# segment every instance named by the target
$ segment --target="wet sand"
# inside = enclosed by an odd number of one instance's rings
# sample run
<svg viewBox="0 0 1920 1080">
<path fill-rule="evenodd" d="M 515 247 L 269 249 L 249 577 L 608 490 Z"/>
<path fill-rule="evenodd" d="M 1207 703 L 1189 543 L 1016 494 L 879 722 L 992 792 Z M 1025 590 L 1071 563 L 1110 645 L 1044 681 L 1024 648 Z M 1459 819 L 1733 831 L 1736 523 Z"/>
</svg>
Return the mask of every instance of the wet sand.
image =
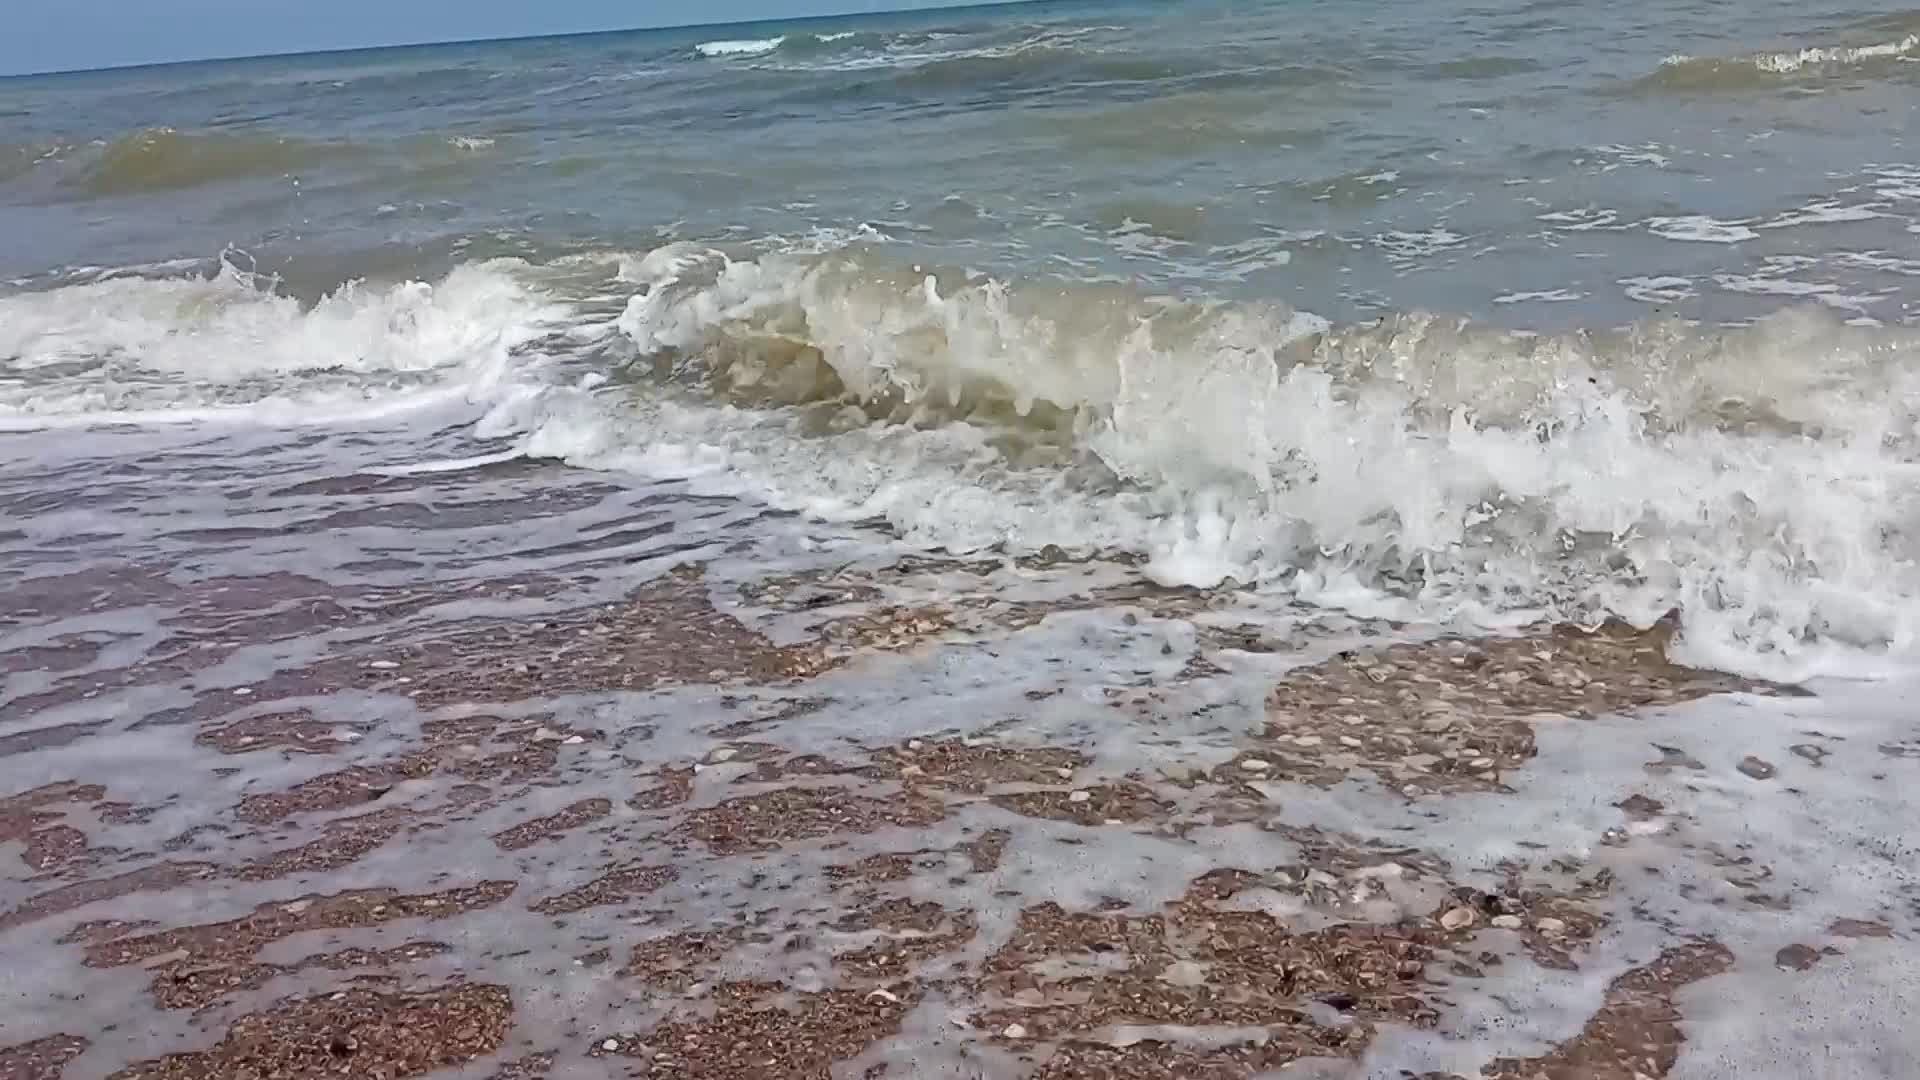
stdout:
<svg viewBox="0 0 1920 1080">
<path fill-rule="evenodd" d="M 0 652 L 0 939 L 8 958 L 0 1073 L 5 1080 L 351 1077 L 1101 1077 L 1409 1076 L 1620 1080 L 1711 1073 L 1682 1062 L 1692 1034 L 1723 1041 L 1733 1022 L 1689 990 L 1780 1005 L 1842 968 L 1897 981 L 1916 919 L 1906 848 L 1801 850 L 1810 833 L 1727 833 L 1728 821 L 1817 823 L 1836 791 L 1866 791 L 1897 814 L 1914 751 L 1894 719 L 1833 715 L 1816 696 L 1668 663 L 1665 629 L 1538 627 L 1491 639 L 1268 605 L 1247 594 L 1152 589 L 1116 562 L 936 558 L 819 543 L 799 524 L 686 495 L 513 467 L 501 472 L 244 486 L 267 524 L 156 530 L 168 544 L 80 543 L 58 555 L 15 541 Z M 322 567 L 266 568 L 302 546 L 329 551 Z M 513 558 L 485 556 L 485 537 L 517 528 Z M 537 543 L 543 515 L 574 540 Z"/>
</svg>

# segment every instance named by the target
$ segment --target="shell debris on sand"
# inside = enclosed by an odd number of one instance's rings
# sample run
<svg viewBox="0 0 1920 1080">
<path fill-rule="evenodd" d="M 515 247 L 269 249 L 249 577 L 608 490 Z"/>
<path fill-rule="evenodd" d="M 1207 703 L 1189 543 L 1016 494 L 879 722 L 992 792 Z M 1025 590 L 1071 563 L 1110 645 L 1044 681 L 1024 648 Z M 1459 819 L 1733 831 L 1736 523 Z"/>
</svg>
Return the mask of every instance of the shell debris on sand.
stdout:
<svg viewBox="0 0 1920 1080">
<path fill-rule="evenodd" d="M 1283 677 L 1269 695 L 1266 731 L 1273 775 L 1323 785 L 1341 780 L 1353 768 L 1365 769 L 1410 795 L 1499 789 L 1503 773 L 1522 767 L 1535 751 L 1532 719 L 1593 716 L 1650 706 L 1671 705 L 1718 693 L 1779 691 L 1767 684 L 1675 665 L 1666 660 L 1667 629 L 1640 631 L 1613 622 L 1590 632 L 1560 626 L 1539 636 L 1472 640 L 1448 639 L 1353 650 Z"/>
<path fill-rule="evenodd" d="M 1543 629 L 1473 640 L 1299 609 L 1244 593 L 1149 588 L 1120 560 L 964 560 L 813 549 L 777 518 L 741 535 L 692 512 L 647 537 L 594 525 L 678 512 L 683 493 L 634 493 L 559 473 L 538 549 L 463 562 L 445 579 L 386 569 L 387 526 L 349 527 L 311 576 L 187 577 L 184 567 L 77 567 L 29 589 L 44 619 L 169 616 L 146 637 L 75 638 L 0 653 L 34 678 L 4 683 L 0 740 L 0 943 L 65 1002 L 0 1006 L 0 1071 L 133 1078 L 457 1074 L 516 1080 L 575 1072 L 774 1080 L 945 1075 L 1250 1079 L 1297 1062 L 1391 1075 L 1662 1077 L 1698 1042 L 1725 1054 L 1736 1027 L 1687 989 L 1707 982 L 1766 1013 L 1844 971 L 1891 986 L 1917 929 L 1907 898 L 1875 890 L 1866 846 L 1836 846 L 1817 874 L 1781 838 L 1847 825 L 1863 778 L 1901 764 L 1902 720 L 1667 662 L 1665 628 Z M 429 496 L 446 515 L 450 559 L 529 507 L 478 493 L 501 480 L 479 471 L 370 486 L 335 480 L 299 489 L 314 522 L 375 521 Z M 1749 753 L 1791 774 L 1755 784 L 1734 771 Z M 1727 845 L 1736 815 L 1767 824 L 1744 848 Z"/>
</svg>

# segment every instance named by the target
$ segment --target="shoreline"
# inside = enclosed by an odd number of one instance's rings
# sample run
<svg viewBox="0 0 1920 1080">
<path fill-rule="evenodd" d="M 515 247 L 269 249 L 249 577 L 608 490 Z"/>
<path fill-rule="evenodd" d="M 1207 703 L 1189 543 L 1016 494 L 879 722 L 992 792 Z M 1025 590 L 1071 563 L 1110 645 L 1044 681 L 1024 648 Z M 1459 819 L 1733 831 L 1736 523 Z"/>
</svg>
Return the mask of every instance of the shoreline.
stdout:
<svg viewBox="0 0 1920 1080">
<path fill-rule="evenodd" d="M 120 607 L 189 598 L 134 664 L 106 667 L 117 641 L 83 633 L 0 654 L 10 681 L 0 818 L 13 862 L 0 929 L 52 996 L 9 1006 L 7 1073 L 53 1080 L 244 1075 L 735 1076 L 1365 1076 L 1391 1062 L 1425 1076 L 1671 1076 L 1696 1021 L 1682 1002 L 1701 982 L 1815 977 L 1910 932 L 1893 906 L 1800 895 L 1778 870 L 1702 838 L 1741 799 L 1773 812 L 1851 766 L 1859 749 L 1817 734 L 1775 745 L 1819 699 L 1666 661 L 1664 627 L 1453 639 L 1322 613 L 1255 613 L 1238 597 L 1120 586 L 1125 569 L 1097 563 L 997 564 L 918 558 L 769 576 L 746 553 L 670 563 L 627 592 L 534 576 L 404 590 L 349 588 L 285 573 L 168 589 L 164 570 L 42 580 L 39 617 L 83 621 Z M 1799 904 L 1816 913 L 1842 900 L 1855 905 L 1758 957 L 1753 942 Z M 1762 726 L 1738 744 L 1690 745 L 1687 732 L 1737 714 Z M 1713 877 L 1724 894 L 1684 912 L 1688 890 L 1647 879 Z M 1717 907 L 1731 934 L 1692 929 Z"/>
</svg>

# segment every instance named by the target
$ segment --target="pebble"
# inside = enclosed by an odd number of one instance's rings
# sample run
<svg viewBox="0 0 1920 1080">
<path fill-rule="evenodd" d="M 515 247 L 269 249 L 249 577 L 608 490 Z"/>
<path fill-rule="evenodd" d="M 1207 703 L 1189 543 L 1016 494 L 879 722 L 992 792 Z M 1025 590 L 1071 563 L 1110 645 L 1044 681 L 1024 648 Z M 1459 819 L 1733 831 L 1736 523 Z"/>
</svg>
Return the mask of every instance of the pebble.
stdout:
<svg viewBox="0 0 1920 1080">
<path fill-rule="evenodd" d="M 1442 711 L 1436 710 L 1425 715 L 1421 721 L 1421 726 L 1424 731 L 1431 733 L 1443 732 L 1452 727 L 1455 722 L 1455 717 L 1451 711 Z"/>
<path fill-rule="evenodd" d="M 1816 965 L 1821 960 L 1821 954 L 1810 946 L 1796 943 L 1782 948 L 1777 951 L 1775 959 L 1776 966 L 1784 970 L 1805 971 Z"/>
<path fill-rule="evenodd" d="M 1342 745 L 1354 748 L 1363 746 L 1362 740 L 1356 737 L 1348 735 L 1339 736 L 1339 741 Z"/>
<path fill-rule="evenodd" d="M 1090 800 L 1091 797 L 1089 792 L 1082 790 L 1077 790 L 1070 793 L 1068 798 L 1070 803 L 1084 803 Z"/>
<path fill-rule="evenodd" d="M 600 1045 L 604 1051 L 611 1052 L 619 1051 L 620 1045 L 618 1040 L 609 1038 Z"/>
<path fill-rule="evenodd" d="M 584 737 L 576 734 L 569 737 L 563 740 L 563 745 L 578 745 L 585 742 Z"/>
<path fill-rule="evenodd" d="M 1074 773 L 1073 769 L 1065 767 L 1055 769 L 1056 775 L 1063 779 L 1070 779 Z"/>
<path fill-rule="evenodd" d="M 1502 929 L 1518 929 L 1524 924 L 1518 916 L 1510 915 L 1500 915 L 1492 918 L 1491 923 L 1494 927 Z"/>
<path fill-rule="evenodd" d="M 723 748 L 715 751 L 710 755 L 710 759 L 716 763 L 723 763 L 731 759 L 736 756 L 738 751 L 732 748 Z"/>
<path fill-rule="evenodd" d="M 1475 915 L 1473 911 L 1467 908 L 1455 908 L 1449 910 L 1442 915 L 1439 921 L 1444 930 L 1457 931 L 1472 925 L 1475 920 Z"/>
<path fill-rule="evenodd" d="M 1640 793 L 1636 793 L 1613 805 L 1635 818 L 1647 818 L 1658 814 L 1664 810 L 1664 804 L 1659 801 Z"/>
<path fill-rule="evenodd" d="M 1316 735 L 1302 735 L 1295 738 L 1295 744 L 1304 747 L 1311 747 L 1320 745 L 1322 741 L 1321 737 Z"/>
<path fill-rule="evenodd" d="M 1539 919 L 1535 923 L 1535 928 L 1543 934 L 1558 934 L 1565 931 L 1566 925 L 1564 921 L 1556 918 L 1548 917 Z"/>
<path fill-rule="evenodd" d="M 386 660 L 377 660 L 368 663 L 366 666 L 371 669 L 380 670 L 391 670 L 396 669 L 400 666 L 397 662 Z"/>
<path fill-rule="evenodd" d="M 1492 759 L 1483 757 L 1472 760 L 1469 764 L 1470 767 L 1477 770 L 1482 770 L 1490 768 L 1494 763 Z"/>
<path fill-rule="evenodd" d="M 1013 1039 L 1022 1039 L 1026 1037 L 1027 1033 L 1026 1029 L 1020 1024 L 1010 1024 L 1003 1030 L 1003 1034 L 1006 1038 Z"/>
<path fill-rule="evenodd" d="M 1271 764 L 1267 760 L 1256 758 L 1249 758 L 1242 761 L 1240 766 L 1243 770 L 1255 772 L 1262 772 L 1271 768 Z"/>
<path fill-rule="evenodd" d="M 1737 767 L 1740 772 L 1749 777 L 1758 780 L 1765 780 L 1773 778 L 1777 773 L 1776 767 L 1770 763 L 1753 755 L 1748 755 L 1741 761 Z"/>
</svg>

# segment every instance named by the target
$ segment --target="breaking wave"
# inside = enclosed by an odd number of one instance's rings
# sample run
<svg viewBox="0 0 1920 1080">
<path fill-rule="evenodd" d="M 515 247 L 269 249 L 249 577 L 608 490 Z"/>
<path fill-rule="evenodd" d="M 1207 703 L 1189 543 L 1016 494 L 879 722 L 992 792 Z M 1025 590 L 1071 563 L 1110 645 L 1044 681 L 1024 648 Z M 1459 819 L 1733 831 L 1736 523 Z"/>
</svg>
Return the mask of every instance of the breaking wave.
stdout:
<svg viewBox="0 0 1920 1080">
<path fill-rule="evenodd" d="M 271 423 L 463 400 L 478 411 L 477 435 L 584 467 L 641 471 L 840 522 L 883 522 L 908 542 L 952 550 L 1132 552 L 1160 582 L 1206 586 L 1229 580 L 1374 614 L 1492 626 L 1542 619 L 1653 621 L 1677 608 L 1688 660 L 1794 679 L 1914 649 L 1920 614 L 1920 333 L 1845 325 L 1825 311 L 1789 309 L 1741 330 L 1658 321 L 1615 330 L 1532 335 L 1419 312 L 1341 327 L 1281 305 L 1151 298 L 1129 289 L 909 270 L 856 251 L 743 258 L 676 244 L 634 257 L 599 256 L 559 271 L 506 259 L 463 266 L 435 284 L 348 285 L 305 307 L 228 265 L 206 276 L 113 278 L 0 298 L 0 421 L 9 427 L 230 415 Z M 543 284 L 567 279 L 570 301 Z"/>
<path fill-rule="evenodd" d="M 1899 61 L 1920 52 L 1920 35 L 1908 34 L 1899 39 L 1857 46 L 1824 46 L 1755 54 L 1733 58 L 1698 57 L 1681 54 L 1668 57 L 1648 80 L 1660 87 L 1676 89 L 1734 89 L 1765 84 L 1769 79 Z"/>
<path fill-rule="evenodd" d="M 712 58 L 762 55 L 778 49 L 787 40 L 784 35 L 765 39 L 720 40 L 696 44 L 695 50 L 700 56 Z"/>
<path fill-rule="evenodd" d="M 732 39 L 703 42 L 694 45 L 694 52 L 701 57 L 714 58 L 762 56 L 774 52 L 806 54 L 862 49 L 910 49 L 924 46 L 932 42 L 957 35 L 951 32 L 929 31 L 888 33 L 849 30 L 823 33 L 790 33 L 759 39 Z"/>
<path fill-rule="evenodd" d="M 781 69 L 816 72 L 871 73 L 900 87 L 943 90 L 976 85 L 1004 90 L 1010 82 L 1146 81 L 1187 73 L 1185 68 L 1160 60 L 1089 46 L 1085 39 L 1116 27 L 1023 26 L 1005 34 L 961 31 L 792 33 L 760 39 L 717 40 L 696 44 L 694 52 L 706 59 L 743 59 L 778 56 Z M 825 96 L 870 94 L 876 84 L 859 82 L 820 90 Z"/>
<path fill-rule="evenodd" d="M 1911 333 L 1844 326 L 1825 312 L 1794 310 L 1731 333 L 1662 322 L 1613 331 L 1535 337 L 1419 313 L 1341 328 L 1279 306 L 1157 301 L 1127 292 L 910 273 L 845 255 L 736 262 L 716 253 L 672 247 L 635 260 L 624 273 L 637 289 L 619 325 L 640 356 L 641 389 L 566 390 L 500 408 L 489 429 L 526 431 L 528 451 L 587 465 L 678 475 L 830 519 L 886 521 L 908 539 L 945 548 L 1132 550 L 1167 584 L 1259 583 L 1316 602 L 1483 623 L 1540 618 L 1652 620 L 1679 608 L 1693 659 L 1787 677 L 1824 668 L 1836 650 L 1910 650 L 1920 601 L 1920 344 Z"/>
<path fill-rule="evenodd" d="M 276 291 L 276 284 L 222 259 L 210 273 L 184 276 L 113 276 L 57 289 L 0 296 L 0 428 L 13 430 L 118 422 L 174 422 L 216 417 L 271 422 L 346 419 L 487 394 L 512 375 L 515 351 L 549 330 L 565 311 L 512 277 L 510 260 L 463 266 L 436 284 L 414 281 L 379 286 L 348 282 L 309 306 Z"/>
</svg>

